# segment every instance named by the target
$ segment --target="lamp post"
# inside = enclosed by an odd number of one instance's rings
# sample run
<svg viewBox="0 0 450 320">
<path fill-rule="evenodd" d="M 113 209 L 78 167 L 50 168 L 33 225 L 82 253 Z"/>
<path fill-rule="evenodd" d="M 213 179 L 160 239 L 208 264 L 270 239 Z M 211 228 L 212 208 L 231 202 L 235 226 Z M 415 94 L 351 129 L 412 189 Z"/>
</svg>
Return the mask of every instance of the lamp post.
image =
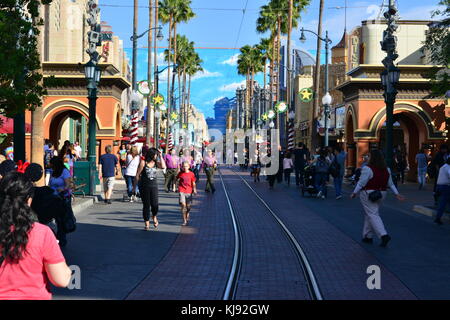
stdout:
<svg viewBox="0 0 450 320">
<path fill-rule="evenodd" d="M 325 129 L 324 142 L 324 146 L 328 146 L 329 140 L 329 121 L 330 111 L 330 106 L 332 102 L 332 98 L 328 91 L 322 98 L 322 103 L 324 106 L 324 125 Z"/>
<path fill-rule="evenodd" d="M 398 27 L 395 23 L 397 18 L 397 11 L 393 0 L 389 0 L 388 10 L 384 14 L 384 16 L 387 20 L 387 28 L 383 32 L 383 39 L 380 43 L 381 45 L 381 49 L 387 53 L 387 56 L 381 61 L 386 68 L 380 74 L 382 85 L 385 93 L 383 94 L 386 106 L 386 162 L 388 167 L 392 167 L 393 161 L 393 111 L 397 93 L 396 86 L 399 82 L 400 74 L 400 69 L 395 66 L 394 62 L 398 57 L 396 50 L 397 38 L 394 34 Z"/>
<path fill-rule="evenodd" d="M 154 134 L 155 148 L 159 149 L 159 137 L 160 133 L 159 128 L 159 119 L 161 116 L 159 112 L 157 110 L 158 104 L 156 104 L 155 107 L 155 129 Z M 177 67 L 177 64 L 175 64 L 167 66 L 160 70 L 158 66 L 156 66 L 156 70 L 154 71 L 155 79 L 155 95 L 159 95 L 159 74 L 163 72 L 168 68 L 171 67 Z M 166 135 L 166 146 L 168 145 L 167 140 L 168 137 Z M 170 115 L 170 110 L 168 110 L 168 118 Z M 157 118 L 156 113 L 157 112 L 158 112 L 159 116 Z"/>
<path fill-rule="evenodd" d="M 100 56 L 96 48 L 101 45 L 101 28 L 97 21 L 100 10 L 95 0 L 88 0 L 88 14 L 87 23 L 91 26 L 91 30 L 88 32 L 89 48 L 85 51 L 89 54 L 90 58 L 89 62 L 84 67 L 85 77 L 87 81 L 88 98 L 89 104 L 88 145 L 89 177 L 89 194 L 94 195 L 95 191 L 97 174 L 96 165 L 96 110 L 97 88 L 101 78 L 101 69 L 97 66 Z"/>
<path fill-rule="evenodd" d="M 301 31 L 301 35 L 300 40 L 303 44 L 306 40 L 306 36 L 305 38 L 304 32 L 308 32 L 313 34 L 320 40 L 324 42 L 325 42 L 325 61 L 326 59 L 325 68 L 325 73 L 324 92 L 328 93 L 329 90 L 328 85 L 329 82 L 328 77 L 329 45 L 333 42 L 328 38 L 328 31 L 325 32 L 325 38 L 323 38 L 319 35 L 313 31 L 302 28 Z M 326 127 L 325 140 L 325 146 L 329 145 L 328 144 L 328 130 Z M 312 129 L 313 129 L 314 118 L 314 114 L 312 112 L 311 119 L 311 129 Z M 311 130 L 311 140 L 312 138 L 312 134 L 313 134 L 312 130 Z M 318 91 L 318 88 L 315 89 Z M 312 148 L 312 144 L 311 142 L 311 146 Z M 318 94 L 318 92 L 315 93 Z"/>
<path fill-rule="evenodd" d="M 133 50 L 132 59 L 133 57 L 132 66 L 132 88 L 133 94 L 136 90 L 137 79 L 137 40 L 152 30 L 158 30 L 156 37 L 157 41 L 161 41 L 165 38 L 162 33 L 162 26 L 148 28 L 146 31 L 139 35 L 137 35 L 137 27 L 133 27 L 133 35 L 129 38 L 133 43 Z M 132 99 L 130 108 L 132 112 L 132 118 L 136 118 L 135 112 L 138 108 L 136 100 Z M 149 98 L 147 104 L 147 127 L 149 127 L 150 119 L 150 109 Z M 137 24 L 136 17 L 135 18 L 135 24 Z M 146 80 L 150 83 L 151 79 Z M 148 60 L 149 58 L 149 62 L 151 58 L 149 55 Z M 149 43 L 149 48 L 151 45 Z M 137 13 L 134 14 L 137 15 Z"/>
</svg>

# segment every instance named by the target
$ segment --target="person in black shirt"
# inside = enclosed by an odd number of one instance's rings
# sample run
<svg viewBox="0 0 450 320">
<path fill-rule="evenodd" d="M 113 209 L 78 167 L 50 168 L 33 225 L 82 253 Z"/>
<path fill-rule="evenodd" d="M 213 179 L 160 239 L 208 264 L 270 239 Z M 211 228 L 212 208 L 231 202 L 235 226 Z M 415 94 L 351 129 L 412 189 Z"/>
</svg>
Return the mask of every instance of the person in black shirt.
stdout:
<svg viewBox="0 0 450 320">
<path fill-rule="evenodd" d="M 306 165 L 307 161 L 307 150 L 305 146 L 301 141 L 299 144 L 298 142 L 298 147 L 294 149 L 293 153 L 294 155 L 294 165 L 295 173 L 296 185 L 298 186 L 303 183 L 304 173 L 304 169 Z"/>
</svg>

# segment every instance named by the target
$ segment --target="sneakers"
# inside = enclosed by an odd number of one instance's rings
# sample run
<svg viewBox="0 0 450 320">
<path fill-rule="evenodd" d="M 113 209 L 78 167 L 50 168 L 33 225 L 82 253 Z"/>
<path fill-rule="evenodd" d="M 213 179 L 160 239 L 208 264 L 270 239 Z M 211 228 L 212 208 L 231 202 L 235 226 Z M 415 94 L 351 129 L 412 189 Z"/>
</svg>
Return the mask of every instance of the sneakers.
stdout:
<svg viewBox="0 0 450 320">
<path fill-rule="evenodd" d="M 435 219 L 434 222 L 439 225 L 442 225 L 444 223 L 439 219 Z"/>
<path fill-rule="evenodd" d="M 386 234 L 387 235 L 382 236 L 381 238 L 381 242 L 380 247 L 386 247 L 388 243 L 391 239 L 391 237 L 390 236 Z"/>
<path fill-rule="evenodd" d="M 322 191 L 319 191 L 317 194 L 317 198 L 321 198 L 322 196 Z"/>
<path fill-rule="evenodd" d="M 136 197 L 132 195 L 130 198 L 130 201 L 128 202 L 133 203 L 134 201 L 134 197 Z"/>
<path fill-rule="evenodd" d="M 373 239 L 372 238 L 364 237 L 362 240 L 362 242 L 372 244 L 373 243 Z"/>
<path fill-rule="evenodd" d="M 325 195 L 322 195 L 321 198 L 324 199 L 326 198 Z"/>
<path fill-rule="evenodd" d="M 342 198 L 342 195 L 340 195 L 336 197 L 336 200 L 338 200 Z"/>
</svg>

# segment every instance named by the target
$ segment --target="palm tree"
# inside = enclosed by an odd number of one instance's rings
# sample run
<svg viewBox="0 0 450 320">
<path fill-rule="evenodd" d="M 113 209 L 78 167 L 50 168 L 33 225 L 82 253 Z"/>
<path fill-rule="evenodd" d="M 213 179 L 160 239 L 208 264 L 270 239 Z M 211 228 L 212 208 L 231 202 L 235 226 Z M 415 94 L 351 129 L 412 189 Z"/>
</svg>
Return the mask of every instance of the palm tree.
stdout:
<svg viewBox="0 0 450 320">
<path fill-rule="evenodd" d="M 254 76 L 258 73 L 263 71 L 263 53 L 258 45 L 251 46 L 247 45 L 240 49 L 241 53 L 238 57 L 238 62 L 237 60 L 238 68 L 238 74 L 246 76 L 246 98 L 245 100 L 246 110 L 245 114 L 248 115 L 250 103 L 252 100 L 254 84 Z M 247 116 L 246 124 L 248 125 L 249 116 Z"/>
<path fill-rule="evenodd" d="M 273 39 L 267 38 L 263 38 L 259 40 L 261 41 L 258 45 L 259 49 L 261 52 L 262 56 L 262 60 L 264 76 L 264 88 L 266 88 L 267 81 L 266 81 L 267 61 L 267 60 L 272 61 L 273 61 L 273 57 L 272 52 L 273 54 L 272 42 L 273 44 Z"/>
<path fill-rule="evenodd" d="M 168 51 L 171 52 L 172 50 L 172 43 L 174 49 L 173 60 L 171 55 L 169 55 L 167 60 L 169 67 L 171 59 L 176 62 L 177 42 L 176 29 L 176 25 L 181 22 L 185 22 L 196 16 L 190 8 L 191 0 L 159 0 L 159 19 L 165 24 L 169 23 L 169 46 Z M 171 67 L 167 68 L 168 75 L 167 92 L 170 98 L 170 68 Z M 169 115 L 171 111 L 171 102 L 169 97 L 167 100 L 168 110 Z M 172 39 L 174 39 L 173 44 Z M 167 150 L 167 143 L 166 148 Z"/>
<path fill-rule="evenodd" d="M 272 63 L 271 70 L 271 89 L 273 84 L 273 78 L 276 77 L 278 78 L 280 66 L 279 65 L 280 59 L 281 37 L 282 34 L 288 34 L 288 38 L 290 39 L 290 31 L 298 26 L 298 20 L 300 17 L 300 12 L 303 11 L 310 2 L 310 0 L 293 0 L 292 5 L 291 16 L 289 13 L 290 1 L 282 0 L 271 0 L 268 4 L 261 7 L 259 16 L 257 20 L 257 26 L 256 30 L 260 33 L 270 32 L 273 43 L 272 52 L 275 63 Z M 277 87 L 276 90 L 276 96 L 279 100 L 279 90 L 278 79 L 276 82 Z M 275 69 L 277 71 L 276 76 L 274 73 Z M 290 43 L 287 44 L 290 48 Z"/>
</svg>

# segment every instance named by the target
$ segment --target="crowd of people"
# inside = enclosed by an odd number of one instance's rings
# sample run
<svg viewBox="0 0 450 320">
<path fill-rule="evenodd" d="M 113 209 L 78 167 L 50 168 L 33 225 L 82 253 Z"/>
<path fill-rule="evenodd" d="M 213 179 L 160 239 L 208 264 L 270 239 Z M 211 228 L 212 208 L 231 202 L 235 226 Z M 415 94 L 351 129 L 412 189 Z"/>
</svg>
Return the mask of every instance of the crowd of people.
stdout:
<svg viewBox="0 0 450 320">
<path fill-rule="evenodd" d="M 114 186 L 115 180 L 120 170 L 122 176 L 126 183 L 126 201 L 134 202 L 141 198 L 143 206 L 142 212 L 146 230 L 150 230 L 150 217 L 152 220 L 154 228 L 158 227 L 159 196 L 158 191 L 158 169 L 164 178 L 163 188 L 166 193 L 178 191 L 180 208 L 182 214 L 183 226 L 188 225 L 192 201 L 192 196 L 197 193 L 197 184 L 200 178 L 200 172 L 204 170 L 206 178 L 206 184 L 205 191 L 214 193 L 216 189 L 214 185 L 214 173 L 217 168 L 217 160 L 212 150 L 204 151 L 198 150 L 192 146 L 181 149 L 173 147 L 167 153 L 144 145 L 140 150 L 135 146 L 128 144 L 122 144 L 116 155 L 112 154 L 111 146 L 107 146 L 103 155 L 99 159 L 99 177 L 103 182 L 105 204 L 110 204 Z"/>
</svg>

